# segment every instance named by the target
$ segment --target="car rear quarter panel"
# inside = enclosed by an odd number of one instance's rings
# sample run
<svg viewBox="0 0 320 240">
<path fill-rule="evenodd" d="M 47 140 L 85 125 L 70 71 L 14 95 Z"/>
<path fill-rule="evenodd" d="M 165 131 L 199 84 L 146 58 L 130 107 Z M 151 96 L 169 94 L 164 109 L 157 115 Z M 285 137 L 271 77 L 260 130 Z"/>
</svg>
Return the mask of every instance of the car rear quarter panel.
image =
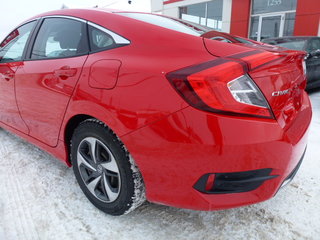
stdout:
<svg viewBox="0 0 320 240">
<path fill-rule="evenodd" d="M 173 113 L 188 106 L 185 102 L 172 87 L 165 76 L 169 72 L 177 69 L 207 61 L 217 59 L 206 51 L 201 38 L 168 30 L 135 20 L 103 12 L 101 16 L 82 16 L 93 22 L 101 25 L 123 36 L 132 42 L 128 45 L 105 51 L 90 54 L 84 66 L 81 77 L 69 104 L 60 134 L 59 139 L 64 140 L 67 124 L 72 117 L 82 114 L 91 116 L 102 121 L 116 133 L 120 138 L 125 135 L 142 127 L 164 118 Z M 95 71 L 94 67 L 97 61 L 108 63 L 108 61 L 117 61 L 121 62 L 115 87 L 108 89 L 103 89 L 90 86 L 90 75 Z M 108 81 L 108 77 L 102 73 L 94 75 L 98 82 Z M 79 18 L 79 13 L 73 15 Z M 121 23 L 117 22 L 118 18 Z"/>
</svg>

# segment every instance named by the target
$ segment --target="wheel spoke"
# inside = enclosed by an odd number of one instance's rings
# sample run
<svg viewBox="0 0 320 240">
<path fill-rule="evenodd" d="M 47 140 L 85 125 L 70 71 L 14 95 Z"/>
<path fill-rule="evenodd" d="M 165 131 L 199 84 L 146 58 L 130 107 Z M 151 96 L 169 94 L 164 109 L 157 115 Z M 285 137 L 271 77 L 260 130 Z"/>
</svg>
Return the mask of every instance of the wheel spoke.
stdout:
<svg viewBox="0 0 320 240">
<path fill-rule="evenodd" d="M 91 165 L 82 155 L 80 151 L 78 151 L 77 156 L 78 167 L 82 164 L 87 168 L 93 171 L 96 171 L 96 168 Z"/>
<path fill-rule="evenodd" d="M 109 199 L 109 201 L 113 202 L 118 196 L 118 192 L 114 193 L 116 192 L 113 192 L 110 186 L 106 176 L 107 175 L 103 174 L 104 188 L 106 192 L 107 196 Z M 120 188 L 116 189 L 119 190 L 119 189 Z"/>
<path fill-rule="evenodd" d="M 112 172 L 119 173 L 119 170 L 116 162 L 113 156 L 111 154 L 110 156 L 110 160 L 109 162 L 105 162 L 100 165 L 107 170 Z"/>
<path fill-rule="evenodd" d="M 99 182 L 101 178 L 101 175 L 99 176 L 90 182 L 87 186 L 88 190 L 94 195 L 96 196 L 95 191 L 96 187 Z"/>
<path fill-rule="evenodd" d="M 80 173 L 82 179 L 86 186 L 88 190 L 94 197 L 103 202 L 114 202 L 118 197 L 120 193 L 121 187 L 121 180 L 120 171 L 116 160 L 110 149 L 101 141 L 94 137 L 85 137 L 80 143 L 78 147 L 77 155 L 77 159 L 78 169 Z"/>
<path fill-rule="evenodd" d="M 90 150 L 90 156 L 91 156 L 93 161 L 95 162 L 93 163 L 97 163 L 96 154 L 96 150 L 97 140 L 95 138 L 89 137 L 91 138 L 87 138 L 86 140 L 89 146 Z"/>
</svg>

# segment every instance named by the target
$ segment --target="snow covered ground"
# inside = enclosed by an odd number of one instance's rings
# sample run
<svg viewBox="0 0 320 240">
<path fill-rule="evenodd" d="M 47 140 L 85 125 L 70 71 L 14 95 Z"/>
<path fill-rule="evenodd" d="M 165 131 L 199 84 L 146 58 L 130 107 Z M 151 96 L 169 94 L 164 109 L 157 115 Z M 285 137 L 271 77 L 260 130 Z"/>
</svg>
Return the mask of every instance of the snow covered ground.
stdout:
<svg viewBox="0 0 320 240">
<path fill-rule="evenodd" d="M 320 239 L 320 127 L 320 91 L 309 94 L 313 104 L 314 114 L 310 133 L 308 149 L 303 163 L 294 181 L 270 200 L 256 205 L 223 211 L 211 212 L 203 212 L 179 209 L 147 203 L 131 214 L 120 217 L 111 217 L 99 211 L 85 198 L 76 182 L 72 171 L 59 161 L 33 146 L 3 130 L 0 130 L 0 240 L 75 239 L 128 239 L 132 240 L 155 239 L 192 239 L 196 240 L 207 239 L 217 240 L 224 239 Z"/>
</svg>

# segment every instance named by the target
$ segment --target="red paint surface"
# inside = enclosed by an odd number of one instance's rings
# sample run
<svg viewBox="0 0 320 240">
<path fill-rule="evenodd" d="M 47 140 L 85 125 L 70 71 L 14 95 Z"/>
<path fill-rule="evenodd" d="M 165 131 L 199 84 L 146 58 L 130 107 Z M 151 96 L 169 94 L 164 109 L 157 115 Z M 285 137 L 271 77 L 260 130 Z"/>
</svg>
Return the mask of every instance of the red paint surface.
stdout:
<svg viewBox="0 0 320 240">
<path fill-rule="evenodd" d="M 82 67 L 87 56 L 82 56 L 80 57 L 32 61 L 25 61 L 23 66 L 18 69 L 15 75 L 16 85 L 16 99 L 22 118 L 26 123 L 30 130 L 29 134 L 41 141 L 53 147 L 57 145 L 58 141 L 58 136 L 61 124 L 68 104 L 74 88 L 81 74 Z M 60 71 L 64 75 L 70 71 L 70 76 L 66 78 L 57 76 Z M 66 66 L 68 66 L 69 70 L 65 70 Z"/>
<path fill-rule="evenodd" d="M 97 58 L 99 59 L 90 66 L 91 71 L 90 72 L 89 85 L 94 88 L 109 89 L 115 88 L 117 81 L 121 64 L 121 62 L 117 60 L 111 60 L 101 59 Z M 100 77 L 102 76 L 106 76 L 104 78 Z M 91 56 L 88 57 L 91 58 Z"/>
<path fill-rule="evenodd" d="M 163 4 L 168 4 L 182 1 L 184 0 L 167 0 L 166 2 L 165 0 Z"/>
<path fill-rule="evenodd" d="M 222 57 L 237 58 L 239 62 L 251 64 L 262 60 L 260 54 L 254 58 L 236 57 L 235 54 L 249 53 L 253 49 L 206 39 L 206 45 L 210 53 L 204 47 L 203 39 L 195 36 L 188 35 L 99 10 L 68 10 L 52 11 L 53 15 L 67 15 L 89 20 L 109 29 L 130 40 L 130 45 L 92 54 L 85 60 L 86 56 L 60 60 L 51 60 L 25 61 L 22 68 L 17 72 L 16 89 L 18 104 L 23 117 L 30 129 L 30 134 L 8 127 L 2 121 L 0 125 L 7 128 L 49 152 L 68 164 L 68 143 L 64 142 L 68 124 L 73 117 L 80 115 L 88 115 L 102 121 L 118 135 L 134 158 L 143 176 L 148 200 L 178 207 L 207 210 L 229 208 L 263 201 L 275 195 L 284 180 L 297 164 L 307 144 L 307 132 L 311 118 L 311 109 L 308 95 L 299 87 L 299 83 L 305 81 L 302 75 L 301 61 L 296 53 L 281 56 L 274 62 L 257 67 L 247 70 L 265 95 L 277 116 L 277 120 L 234 116 L 211 113 L 190 107 L 177 93 L 166 78 L 166 73 L 194 65 L 218 59 Z M 235 194 L 202 194 L 192 187 L 204 173 L 247 171 L 262 168 L 273 168 L 273 174 L 280 176 L 268 181 L 254 191 Z M 99 59 L 112 59 L 121 61 L 116 87 L 109 90 L 93 88 L 89 85 L 90 74 L 93 64 Z M 69 81 L 56 79 L 52 72 L 67 64 L 73 69 L 77 69 L 76 73 Z M 271 92 L 294 87 L 290 94 L 278 99 L 272 99 Z M 2 99 L 2 104 L 16 104 L 11 100 Z M 97 81 L 101 82 L 106 77 L 102 75 Z"/>
<path fill-rule="evenodd" d="M 316 36 L 318 35 L 320 20 L 320 4 L 319 0 L 298 0 L 297 5 L 296 16 L 294 32 L 294 35 L 299 36 Z"/>
<path fill-rule="evenodd" d="M 233 0 L 232 3 L 232 10 L 231 23 L 230 32 L 231 34 L 240 36 L 244 37 L 248 37 L 249 27 L 250 12 L 251 4 L 251 0 Z"/>
<path fill-rule="evenodd" d="M 28 133 L 28 128 L 22 118 L 21 118 L 19 110 L 16 102 L 14 84 L 15 86 L 15 73 L 19 67 L 19 66 L 23 66 L 23 62 L 4 63 L 0 64 L 0 92 L 1 90 L 0 99 L 0 113 L 1 111 L 0 120 L 1 122 L 18 130 L 24 133 Z"/>
</svg>

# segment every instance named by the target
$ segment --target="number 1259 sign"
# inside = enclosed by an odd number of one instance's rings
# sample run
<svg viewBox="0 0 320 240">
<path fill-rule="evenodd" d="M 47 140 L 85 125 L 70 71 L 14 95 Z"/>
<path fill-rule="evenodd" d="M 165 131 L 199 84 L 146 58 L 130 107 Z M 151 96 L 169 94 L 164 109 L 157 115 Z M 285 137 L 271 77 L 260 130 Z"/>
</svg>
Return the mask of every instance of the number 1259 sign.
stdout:
<svg viewBox="0 0 320 240">
<path fill-rule="evenodd" d="M 282 0 L 268 0 L 268 6 L 274 6 L 281 5 L 282 4 Z"/>
</svg>

